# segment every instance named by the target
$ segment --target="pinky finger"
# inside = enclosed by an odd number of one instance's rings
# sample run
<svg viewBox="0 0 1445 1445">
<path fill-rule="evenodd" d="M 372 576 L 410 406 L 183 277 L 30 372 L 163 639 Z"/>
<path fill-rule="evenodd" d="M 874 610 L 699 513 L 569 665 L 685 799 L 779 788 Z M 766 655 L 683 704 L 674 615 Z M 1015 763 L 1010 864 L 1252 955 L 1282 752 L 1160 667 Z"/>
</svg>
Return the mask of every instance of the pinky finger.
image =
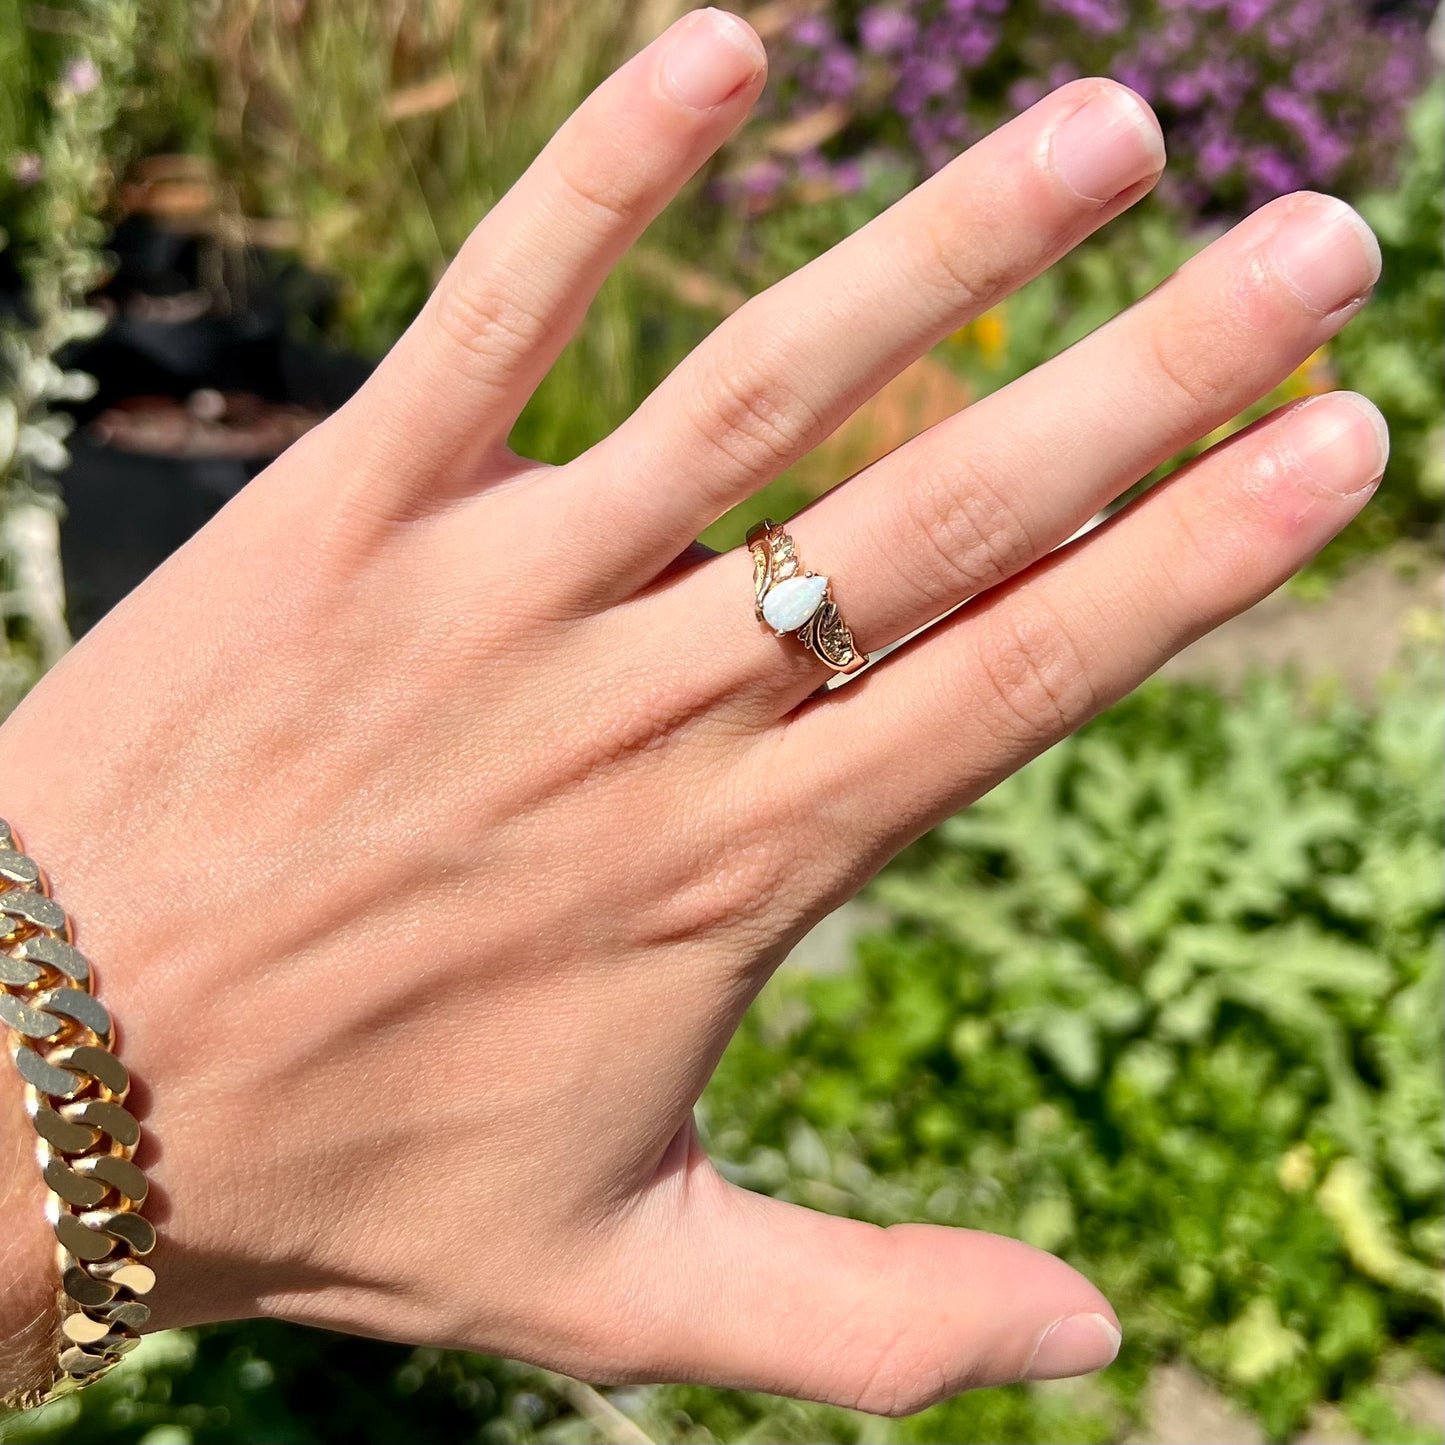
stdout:
<svg viewBox="0 0 1445 1445">
<path fill-rule="evenodd" d="M 881 860 L 938 820 L 966 805 L 1099 711 L 1125 695 L 1186 645 L 1279 587 L 1362 509 L 1379 481 L 1389 451 L 1386 424 L 1373 404 L 1350 392 L 1297 403 L 1211 450 L 1105 524 L 956 614 L 856 684 L 809 704 L 788 729 L 787 748 L 797 748 L 815 795 L 847 800 L 834 822 L 848 833 L 848 818 L 898 818 L 898 834 L 850 840 Z M 818 776 L 819 759 L 836 759 L 840 777 Z"/>
</svg>

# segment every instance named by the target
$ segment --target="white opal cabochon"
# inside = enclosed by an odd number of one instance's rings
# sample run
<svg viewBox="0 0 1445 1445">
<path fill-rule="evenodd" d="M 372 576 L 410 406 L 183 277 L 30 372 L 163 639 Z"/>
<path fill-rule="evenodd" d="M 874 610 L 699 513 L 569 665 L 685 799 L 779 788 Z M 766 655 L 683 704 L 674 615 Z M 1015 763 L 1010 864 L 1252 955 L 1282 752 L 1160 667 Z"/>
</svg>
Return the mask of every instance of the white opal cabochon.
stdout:
<svg viewBox="0 0 1445 1445">
<path fill-rule="evenodd" d="M 829 579 L 825 576 L 796 576 L 776 584 L 765 594 L 762 604 L 763 619 L 777 632 L 784 633 L 797 630 L 807 623 L 821 604 L 827 589 Z"/>
</svg>

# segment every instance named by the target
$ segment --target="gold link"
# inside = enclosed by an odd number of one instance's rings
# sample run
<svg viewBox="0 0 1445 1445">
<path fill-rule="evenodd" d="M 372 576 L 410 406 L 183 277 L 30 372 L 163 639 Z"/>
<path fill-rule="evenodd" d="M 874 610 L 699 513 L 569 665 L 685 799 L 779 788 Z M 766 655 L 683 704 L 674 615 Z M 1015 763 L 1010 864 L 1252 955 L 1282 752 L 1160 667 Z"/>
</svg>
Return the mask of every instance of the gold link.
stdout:
<svg viewBox="0 0 1445 1445">
<path fill-rule="evenodd" d="M 62 1332 L 74 1343 L 85 1346 L 94 1346 L 111 1332 L 111 1323 L 107 1320 L 98 1320 L 83 1311 L 78 1311 L 66 1316 L 62 1323 Z"/>
<path fill-rule="evenodd" d="M 78 1174 L 60 1155 L 52 1155 L 44 1166 L 42 1172 L 46 1185 L 66 1203 L 83 1208 L 89 1208 L 103 1201 L 111 1190 L 103 1180 L 86 1178 Z"/>
<path fill-rule="evenodd" d="M 68 1297 L 78 1305 L 91 1309 L 110 1304 L 117 1294 L 117 1285 L 114 1281 L 98 1280 L 82 1265 L 72 1264 L 62 1272 L 62 1287 Z"/>
<path fill-rule="evenodd" d="M 66 1120 L 46 1103 L 39 1103 L 33 1112 L 32 1123 L 37 1133 L 48 1143 L 61 1152 L 67 1154 L 81 1154 L 94 1147 L 103 1135 L 101 1130 Z"/>
<path fill-rule="evenodd" d="M 137 1205 L 143 1203 L 148 1193 L 148 1182 L 144 1173 L 130 1160 L 118 1155 L 107 1154 L 82 1157 L 74 1161 L 73 1168 L 75 1173 L 103 1182 Z"/>
<path fill-rule="evenodd" d="M 40 882 L 39 868 L 31 858 L 24 854 L 16 851 L 12 847 L 6 846 L 0 849 L 0 877 L 11 883 L 25 887 L 33 887 Z"/>
<path fill-rule="evenodd" d="M 69 1099 L 87 1083 L 83 1076 L 55 1065 L 27 1043 L 17 1041 L 14 1051 L 15 1064 L 23 1080 L 39 1092 L 54 1097 Z"/>
<path fill-rule="evenodd" d="M 25 988 L 42 978 L 42 970 L 34 965 L 4 952 L 0 952 L 0 986 L 20 988 Z"/>
<path fill-rule="evenodd" d="M 37 1003 L 41 1008 L 79 1023 L 99 1039 L 106 1049 L 113 1048 L 113 1022 L 107 1010 L 93 995 L 74 987 L 63 987 L 37 995 Z"/>
<path fill-rule="evenodd" d="M 150 1307 L 140 1300 L 125 1300 L 115 1302 L 104 1309 L 103 1313 L 113 1326 L 118 1325 L 138 1331 L 148 1323 L 152 1313 Z"/>
<path fill-rule="evenodd" d="M 98 1046 L 82 1044 L 58 1049 L 51 1056 L 50 1063 L 67 1068 L 81 1069 L 101 1084 L 113 1102 L 122 1103 L 129 1092 L 130 1080 L 128 1070 L 116 1055 Z"/>
<path fill-rule="evenodd" d="M 24 1004 L 11 993 L 0 991 L 0 1023 L 27 1038 L 46 1040 L 56 1037 L 65 1027 L 64 1020 L 52 1014 Z"/>
<path fill-rule="evenodd" d="M 145 1295 L 151 1291 L 155 1283 L 155 1274 L 149 1265 L 125 1258 L 102 1260 L 90 1267 L 90 1271 L 95 1277 L 126 1288 L 134 1295 Z"/>
<path fill-rule="evenodd" d="M 94 1376 L 101 1372 L 110 1368 L 115 1362 L 104 1355 L 93 1353 L 77 1345 L 73 1345 L 61 1353 L 58 1363 L 62 1369 L 73 1375 L 80 1376 Z"/>
<path fill-rule="evenodd" d="M 139 1123 L 122 1105 L 108 1100 L 83 1100 L 62 1105 L 58 1112 L 68 1121 L 90 1125 L 102 1130 L 124 1148 L 133 1148 L 139 1141 Z"/>
<path fill-rule="evenodd" d="M 116 1238 L 106 1232 L 88 1227 L 80 1218 L 63 1210 L 54 1223 L 54 1232 L 62 1247 L 81 1260 L 99 1260 L 112 1253 L 117 1242 Z"/>
<path fill-rule="evenodd" d="M 88 962 L 79 950 L 65 940 L 43 934 L 26 939 L 16 946 L 14 957 L 43 964 L 66 976 L 79 986 L 88 989 L 91 985 L 91 976 Z"/>
<path fill-rule="evenodd" d="M 0 915 L 8 916 L 54 933 L 64 935 L 68 929 L 68 920 L 62 908 L 47 896 L 21 888 L 14 888 L 0 894 Z"/>
<path fill-rule="evenodd" d="M 140 1214 L 130 1211 L 111 1209 L 99 1209 L 89 1211 L 78 1218 L 86 1226 L 101 1229 L 116 1239 L 128 1245 L 134 1254 L 144 1256 L 152 1252 L 157 1242 L 154 1226 Z"/>
</svg>

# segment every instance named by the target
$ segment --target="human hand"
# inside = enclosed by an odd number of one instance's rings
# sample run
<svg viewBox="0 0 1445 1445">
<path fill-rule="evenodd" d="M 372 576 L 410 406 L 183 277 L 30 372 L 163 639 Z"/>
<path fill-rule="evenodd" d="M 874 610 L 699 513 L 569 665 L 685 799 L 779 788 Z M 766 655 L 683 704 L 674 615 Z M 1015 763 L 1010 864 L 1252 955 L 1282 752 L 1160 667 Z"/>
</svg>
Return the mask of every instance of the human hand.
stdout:
<svg viewBox="0 0 1445 1445">
<path fill-rule="evenodd" d="M 806 564 L 828 573 L 861 647 L 879 649 L 974 597 L 974 602 L 846 687 L 819 694 L 826 669 L 755 622 L 750 561 L 689 547 L 698 531 L 804 454 L 893 374 L 1147 192 L 1164 162 L 1158 127 L 1136 96 L 1105 80 L 1070 84 L 969 151 L 886 214 L 731 317 L 617 432 L 565 467 L 541 467 L 506 450 L 509 429 L 612 264 L 746 112 L 763 83 L 762 49 L 742 23 L 707 12 L 686 18 L 598 90 L 470 239 L 418 319 L 355 400 L 302 440 L 73 650 L 0 731 L 1 809 L 48 868 L 122 1029 L 123 1055 L 148 1095 L 160 1326 L 255 1314 L 526 1358 L 593 1380 L 686 1379 L 805 1395 L 878 1411 L 910 1411 L 966 1386 L 1079 1373 L 1113 1358 L 1117 1322 L 1101 1294 L 1065 1264 L 1011 1240 L 915 1224 L 884 1230 L 757 1197 L 725 1183 L 699 1147 L 691 1109 L 743 1011 L 790 945 L 905 844 L 1136 685 L 1181 645 L 1276 587 L 1361 508 L 1385 464 L 1383 424 L 1366 402 L 1338 396 L 1291 407 L 1210 452 L 1105 526 L 1060 546 L 1137 478 L 1265 393 L 1348 320 L 1376 280 L 1379 251 L 1352 211 L 1322 196 L 1290 196 L 1244 221 L 1149 298 L 1062 356 L 905 445 L 821 500 L 791 526 Z M 40 1204 L 12 1200 L 5 1229 L 31 1294 L 48 1286 Z"/>
</svg>

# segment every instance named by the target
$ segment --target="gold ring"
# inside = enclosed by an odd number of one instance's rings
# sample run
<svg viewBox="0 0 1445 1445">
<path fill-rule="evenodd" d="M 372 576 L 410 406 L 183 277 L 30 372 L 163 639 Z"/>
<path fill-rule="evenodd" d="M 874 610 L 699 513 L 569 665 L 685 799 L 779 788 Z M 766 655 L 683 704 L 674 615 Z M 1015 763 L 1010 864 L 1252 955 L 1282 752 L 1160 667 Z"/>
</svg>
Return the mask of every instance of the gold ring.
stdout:
<svg viewBox="0 0 1445 1445">
<path fill-rule="evenodd" d="M 844 674 L 854 673 L 868 663 L 868 656 L 858 650 L 832 596 L 830 578 L 802 570 L 794 541 L 784 528 L 766 519 L 748 531 L 746 541 L 753 560 L 756 616 L 781 636 L 792 633 L 833 671 Z"/>
</svg>

